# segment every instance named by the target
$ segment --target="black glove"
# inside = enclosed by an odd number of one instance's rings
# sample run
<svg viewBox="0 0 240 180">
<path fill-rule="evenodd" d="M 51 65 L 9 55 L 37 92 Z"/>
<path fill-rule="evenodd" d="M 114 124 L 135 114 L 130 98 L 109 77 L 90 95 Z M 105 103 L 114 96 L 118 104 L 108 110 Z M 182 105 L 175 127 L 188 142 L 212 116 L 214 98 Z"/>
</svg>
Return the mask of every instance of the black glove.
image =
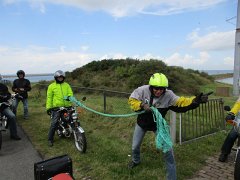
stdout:
<svg viewBox="0 0 240 180">
<path fill-rule="evenodd" d="M 231 112 L 229 113 L 228 114 L 225 118 L 226 121 L 233 120 L 235 119 L 235 115 Z"/>
<path fill-rule="evenodd" d="M 214 92 L 210 92 L 206 94 L 200 93 L 199 95 L 195 96 L 197 97 L 193 100 L 194 102 L 199 104 L 208 102 L 208 96 L 212 94 Z"/>
<path fill-rule="evenodd" d="M 52 109 L 48 109 L 47 112 L 48 115 L 51 115 Z"/>
<path fill-rule="evenodd" d="M 143 104 L 142 102 L 141 107 L 141 108 L 145 110 L 146 112 L 150 112 L 151 110 L 150 106 L 148 105 L 150 104 L 144 104 L 146 103 Z"/>
<path fill-rule="evenodd" d="M 20 94 L 16 93 L 18 94 L 15 94 L 15 98 L 19 99 L 20 100 L 24 99 L 23 98 Z"/>
<path fill-rule="evenodd" d="M 207 103 L 208 101 L 208 95 L 206 94 L 202 94 L 201 98 L 200 99 L 200 103 Z"/>
</svg>

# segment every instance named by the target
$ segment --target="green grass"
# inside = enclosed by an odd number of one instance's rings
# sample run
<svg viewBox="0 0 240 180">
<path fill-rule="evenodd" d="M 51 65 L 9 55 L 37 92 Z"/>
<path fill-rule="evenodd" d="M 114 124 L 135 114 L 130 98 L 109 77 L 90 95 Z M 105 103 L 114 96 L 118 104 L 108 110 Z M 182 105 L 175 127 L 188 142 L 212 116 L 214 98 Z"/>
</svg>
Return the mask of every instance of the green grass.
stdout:
<svg viewBox="0 0 240 180">
<path fill-rule="evenodd" d="M 49 148 L 47 144 L 47 136 L 50 124 L 50 119 L 45 110 L 45 92 L 40 92 L 33 89 L 30 93 L 29 102 L 29 110 L 30 116 L 28 121 L 24 120 L 22 114 L 22 107 L 19 103 L 18 118 L 18 122 L 23 128 L 29 137 L 36 149 L 42 154 L 45 159 L 55 156 L 65 154 L 69 154 L 73 161 L 74 176 L 77 180 L 86 178 L 97 179 L 104 179 L 108 180 L 115 179 L 164 179 L 166 173 L 163 158 L 163 153 L 156 150 L 154 139 L 154 134 L 150 132 L 146 134 L 141 149 L 141 155 L 142 161 L 141 165 L 132 170 L 127 170 L 127 164 L 131 159 L 131 143 L 136 117 L 126 118 L 109 118 L 94 114 L 85 110 L 81 110 L 80 118 L 82 126 L 86 133 L 88 145 L 86 154 L 80 154 L 76 149 L 74 145 L 73 139 L 58 138 L 55 134 L 55 142 L 53 147 Z M 206 159 L 211 156 L 219 152 L 222 144 L 226 136 L 226 132 L 220 132 L 213 135 L 188 144 L 174 146 L 175 157 L 177 166 L 177 176 L 179 180 L 183 180 L 189 178 L 204 165 Z M 95 95 L 89 95 L 84 104 L 90 107 L 100 111 L 102 110 L 101 99 Z M 118 113 L 131 112 L 127 104 L 125 107 L 119 107 Z M 237 98 L 227 97 L 223 99 L 231 106 Z M 114 101 L 108 101 L 112 105 L 109 109 L 115 109 Z M 212 88 L 208 85 L 207 90 Z"/>
</svg>

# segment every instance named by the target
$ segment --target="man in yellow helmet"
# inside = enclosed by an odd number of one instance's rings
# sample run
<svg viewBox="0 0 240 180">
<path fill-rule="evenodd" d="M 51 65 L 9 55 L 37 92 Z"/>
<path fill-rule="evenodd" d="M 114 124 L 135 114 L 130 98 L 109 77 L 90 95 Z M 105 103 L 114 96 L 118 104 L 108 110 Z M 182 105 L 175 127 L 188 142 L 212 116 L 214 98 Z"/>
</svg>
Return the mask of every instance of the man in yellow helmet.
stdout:
<svg viewBox="0 0 240 180">
<path fill-rule="evenodd" d="M 233 148 L 234 143 L 238 137 L 238 133 L 233 127 L 230 132 L 228 134 L 221 148 L 221 153 L 219 157 L 219 161 L 221 162 L 225 162 L 227 160 L 228 156 L 231 152 L 232 146 Z M 235 119 L 235 115 L 240 111 L 240 96 L 237 101 L 236 101 L 234 105 L 228 114 L 225 119 L 226 121 L 230 120 L 234 120 Z"/>
<path fill-rule="evenodd" d="M 149 85 L 144 85 L 134 90 L 130 96 L 128 102 L 132 110 L 137 111 L 145 110 L 146 112 L 142 114 L 138 115 L 137 121 L 134 132 L 133 136 L 132 147 L 132 161 L 128 164 L 128 168 L 131 169 L 136 166 L 140 164 L 140 147 L 145 134 L 147 131 L 151 131 L 156 132 L 157 126 L 153 119 L 153 117 L 150 106 L 152 106 L 158 109 L 158 110 L 164 118 L 169 109 L 178 112 L 185 112 L 191 109 L 197 108 L 200 103 L 206 103 L 208 100 L 208 95 L 204 95 L 201 93 L 200 95 L 189 98 L 184 97 L 180 97 L 174 94 L 174 92 L 168 89 L 167 90 L 168 84 L 168 79 L 164 74 L 160 73 L 156 73 L 151 76 L 149 81 Z M 168 152 L 164 153 L 164 158 L 166 163 L 167 175 L 168 180 L 176 180 L 176 169 L 173 151 L 171 148 Z"/>
</svg>

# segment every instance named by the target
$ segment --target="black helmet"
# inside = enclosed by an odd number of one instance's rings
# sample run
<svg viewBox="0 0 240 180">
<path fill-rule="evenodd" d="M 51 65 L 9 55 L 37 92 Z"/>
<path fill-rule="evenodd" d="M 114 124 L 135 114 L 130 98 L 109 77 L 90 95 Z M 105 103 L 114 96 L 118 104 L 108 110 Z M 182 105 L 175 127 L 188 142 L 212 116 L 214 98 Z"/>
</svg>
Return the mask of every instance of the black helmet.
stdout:
<svg viewBox="0 0 240 180">
<path fill-rule="evenodd" d="M 54 73 L 54 77 L 57 83 L 61 83 L 64 82 L 65 78 L 65 72 L 61 71 L 63 70 L 59 70 Z M 62 78 L 63 76 L 63 81 L 59 81 L 57 78 L 61 76 Z"/>
<path fill-rule="evenodd" d="M 23 77 L 25 77 L 25 72 L 22 70 L 18 70 L 17 73 L 18 78 L 20 74 L 23 74 Z"/>
</svg>

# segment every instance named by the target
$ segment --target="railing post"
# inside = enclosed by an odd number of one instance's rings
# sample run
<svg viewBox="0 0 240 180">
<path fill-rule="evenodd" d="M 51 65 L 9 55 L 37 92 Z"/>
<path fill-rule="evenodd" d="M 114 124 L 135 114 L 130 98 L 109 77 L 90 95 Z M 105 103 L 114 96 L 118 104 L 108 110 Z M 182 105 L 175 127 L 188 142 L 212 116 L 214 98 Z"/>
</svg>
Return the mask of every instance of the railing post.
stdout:
<svg viewBox="0 0 240 180">
<path fill-rule="evenodd" d="M 170 111 L 170 134 L 174 145 L 176 142 L 176 112 Z"/>
<path fill-rule="evenodd" d="M 179 117 L 179 143 L 181 146 L 182 142 L 182 115 L 180 112 Z"/>
<path fill-rule="evenodd" d="M 104 105 L 104 113 L 106 113 L 106 95 L 105 91 L 103 91 L 103 95 Z"/>
</svg>

